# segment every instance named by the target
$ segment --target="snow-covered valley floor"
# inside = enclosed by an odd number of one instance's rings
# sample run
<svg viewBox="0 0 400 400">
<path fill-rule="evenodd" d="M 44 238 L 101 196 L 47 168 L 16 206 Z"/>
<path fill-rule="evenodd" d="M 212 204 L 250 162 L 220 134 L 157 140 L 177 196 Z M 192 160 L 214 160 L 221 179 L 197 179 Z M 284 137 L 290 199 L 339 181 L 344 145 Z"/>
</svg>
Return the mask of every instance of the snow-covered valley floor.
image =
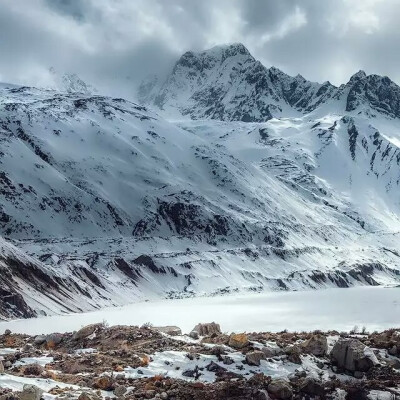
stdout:
<svg viewBox="0 0 400 400">
<path fill-rule="evenodd" d="M 400 306 L 400 288 L 368 287 L 356 287 L 347 289 L 330 289 L 314 291 L 282 292 L 275 292 L 207 298 L 197 298 L 136 303 L 120 307 L 110 308 L 88 313 L 63 315 L 24 320 L 16 320 L 0 323 L 0 332 L 10 328 L 11 332 L 33 334 L 50 333 L 56 331 L 63 332 L 76 330 L 87 324 L 105 321 L 110 325 L 141 325 L 148 322 L 154 325 L 177 325 L 185 332 L 189 332 L 198 322 L 217 321 L 221 326 L 222 330 L 227 332 L 256 331 L 269 331 L 276 332 L 286 329 L 290 331 L 308 331 L 316 329 L 327 330 L 350 330 L 356 325 L 360 328 L 364 326 L 370 331 L 387 329 L 399 324 Z"/>
</svg>

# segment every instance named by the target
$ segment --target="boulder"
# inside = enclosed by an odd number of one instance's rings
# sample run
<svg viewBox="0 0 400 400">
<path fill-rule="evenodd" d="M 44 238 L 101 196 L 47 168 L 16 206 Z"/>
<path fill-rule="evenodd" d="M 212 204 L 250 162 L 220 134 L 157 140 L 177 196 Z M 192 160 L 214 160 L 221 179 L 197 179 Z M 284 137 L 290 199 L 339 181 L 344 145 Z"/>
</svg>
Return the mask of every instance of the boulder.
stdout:
<svg viewBox="0 0 400 400">
<path fill-rule="evenodd" d="M 248 365 L 255 366 L 260 366 L 261 360 L 265 360 L 266 358 L 264 352 L 257 350 L 255 351 L 253 351 L 246 354 L 246 361 Z"/>
<path fill-rule="evenodd" d="M 44 335 L 37 335 L 34 339 L 34 344 L 38 346 L 39 346 L 45 343 L 46 341 L 46 336 Z"/>
<path fill-rule="evenodd" d="M 306 377 L 300 386 L 300 391 L 303 393 L 313 397 L 316 396 L 322 397 L 323 396 L 325 391 L 322 382 L 319 381 L 311 377 Z"/>
<path fill-rule="evenodd" d="M 312 336 L 312 337 L 301 344 L 301 347 L 304 353 L 315 355 L 313 356 L 321 357 L 326 355 L 328 351 L 328 344 L 326 336 L 325 336 L 321 334 L 317 334 Z"/>
<path fill-rule="evenodd" d="M 108 391 L 113 390 L 113 381 L 111 377 L 106 375 L 104 375 L 95 379 L 93 383 L 93 387 L 96 389 L 98 389 Z"/>
<path fill-rule="evenodd" d="M 300 364 L 302 363 L 301 358 L 301 350 L 299 346 L 298 345 L 295 345 L 285 348 L 285 353 L 287 354 L 288 358 L 289 361 L 293 363 L 301 365 Z"/>
<path fill-rule="evenodd" d="M 20 395 L 20 400 L 40 400 L 43 393 L 43 390 L 42 390 L 36 386 L 35 385 L 25 384 L 22 391 Z"/>
<path fill-rule="evenodd" d="M 200 323 L 195 326 L 192 331 L 198 332 L 197 333 L 201 336 L 210 336 L 214 334 L 221 334 L 221 332 L 220 325 L 214 322 L 210 322 L 212 323 Z"/>
<path fill-rule="evenodd" d="M 52 349 L 59 345 L 62 342 L 63 338 L 63 334 L 58 333 L 54 333 L 46 336 L 46 341 L 45 341 L 47 348 Z"/>
<path fill-rule="evenodd" d="M 284 350 L 277 346 L 266 346 L 262 348 L 261 351 L 265 354 L 266 358 L 270 358 L 284 354 Z"/>
<path fill-rule="evenodd" d="M 230 338 L 229 339 L 229 346 L 234 348 L 237 349 L 241 349 L 245 347 L 249 344 L 248 336 L 244 333 L 239 333 L 241 334 L 231 334 Z"/>
<path fill-rule="evenodd" d="M 81 340 L 86 338 L 96 333 L 96 331 L 100 329 L 103 325 L 102 323 L 96 323 L 98 324 L 94 324 L 88 325 L 82 328 L 73 335 L 73 339 L 76 340 Z"/>
<path fill-rule="evenodd" d="M 28 364 L 28 365 L 24 367 L 23 372 L 24 375 L 29 376 L 40 376 L 44 371 L 44 367 L 39 364 L 35 363 L 33 364 Z"/>
<path fill-rule="evenodd" d="M 356 339 L 339 339 L 334 346 L 331 352 L 331 360 L 340 368 L 353 372 L 358 371 L 365 372 L 378 362 L 378 361 L 372 350 Z"/>
<path fill-rule="evenodd" d="M 4 333 L 5 336 L 7 336 L 11 335 L 11 330 L 10 329 L 6 329 Z"/>
<path fill-rule="evenodd" d="M 219 356 L 224 355 L 226 352 L 226 350 L 224 346 L 220 345 L 215 345 L 217 346 L 213 346 L 210 351 L 212 355 Z"/>
<path fill-rule="evenodd" d="M 235 363 L 235 362 L 231 357 L 227 356 L 223 356 L 222 359 L 223 364 L 227 365 L 231 365 Z"/>
<path fill-rule="evenodd" d="M 199 339 L 199 334 L 198 332 L 193 330 L 193 331 L 190 332 L 189 335 L 190 338 L 197 340 Z"/>
<path fill-rule="evenodd" d="M 164 333 L 171 336 L 178 336 L 182 335 L 182 332 L 180 328 L 176 326 L 163 326 L 161 327 L 154 327 L 153 329 L 159 332 Z"/>
<path fill-rule="evenodd" d="M 83 392 L 79 395 L 78 400 L 98 400 L 101 398 L 94 393 Z"/>
<path fill-rule="evenodd" d="M 282 379 L 278 379 L 274 380 L 269 384 L 267 389 L 268 393 L 272 394 L 276 399 L 281 400 L 285 400 L 292 399 L 293 395 L 293 393 L 289 383 Z"/>
<path fill-rule="evenodd" d="M 397 356 L 398 352 L 398 348 L 397 345 L 394 345 L 388 349 L 388 351 L 389 355 L 396 356 Z"/>
<path fill-rule="evenodd" d="M 120 397 L 124 396 L 127 391 L 127 387 L 123 385 L 118 385 L 114 390 L 114 394 L 116 397 Z"/>
<path fill-rule="evenodd" d="M 0 359 L 0 374 L 4 374 L 5 371 L 3 363 Z"/>
</svg>

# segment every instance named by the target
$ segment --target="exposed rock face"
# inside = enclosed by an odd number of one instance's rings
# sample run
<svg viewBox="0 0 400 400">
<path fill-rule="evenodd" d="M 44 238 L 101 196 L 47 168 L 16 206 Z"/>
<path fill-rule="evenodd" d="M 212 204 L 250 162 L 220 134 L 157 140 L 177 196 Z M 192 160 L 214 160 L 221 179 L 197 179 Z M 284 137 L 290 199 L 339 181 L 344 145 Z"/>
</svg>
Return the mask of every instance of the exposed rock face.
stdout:
<svg viewBox="0 0 400 400">
<path fill-rule="evenodd" d="M 202 323 L 198 324 L 193 328 L 192 332 L 196 332 L 201 336 L 209 336 L 215 334 L 221 334 L 221 330 L 220 325 L 214 322 L 210 322 L 212 323 Z"/>
<path fill-rule="evenodd" d="M 321 334 L 317 334 L 319 335 L 314 335 L 309 339 L 303 343 L 301 344 L 302 350 L 306 353 L 314 355 L 320 357 L 320 356 L 324 356 L 327 354 L 328 348 L 328 344 L 326 336 Z"/>
<path fill-rule="evenodd" d="M 358 371 L 363 372 L 367 371 L 377 363 L 377 359 L 371 350 L 357 339 L 339 339 L 335 344 L 330 354 L 332 359 L 336 363 L 338 367 L 353 372 Z"/>
<path fill-rule="evenodd" d="M 300 75 L 292 77 L 274 67 L 267 68 L 254 58 L 242 44 L 233 44 L 226 46 L 219 46 L 200 53 L 187 52 L 179 59 L 166 81 L 153 84 L 144 81 L 139 90 L 139 97 L 143 103 L 150 104 L 163 110 L 179 112 L 195 119 L 209 118 L 213 119 L 250 122 L 255 121 L 265 121 L 291 111 L 310 112 L 324 104 L 336 104 L 345 112 L 360 110 L 384 113 L 392 117 L 400 117 L 400 88 L 387 77 L 372 75 L 367 76 L 364 71 L 360 71 L 352 76 L 347 84 L 336 87 L 328 82 L 321 84 L 308 81 Z"/>
</svg>

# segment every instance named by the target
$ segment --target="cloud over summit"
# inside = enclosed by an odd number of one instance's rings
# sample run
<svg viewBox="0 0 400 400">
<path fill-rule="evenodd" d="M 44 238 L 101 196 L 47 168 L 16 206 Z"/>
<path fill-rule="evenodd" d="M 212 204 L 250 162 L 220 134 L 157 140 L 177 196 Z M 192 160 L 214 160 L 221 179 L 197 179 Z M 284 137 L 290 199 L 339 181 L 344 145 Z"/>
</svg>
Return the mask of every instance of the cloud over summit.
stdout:
<svg viewBox="0 0 400 400">
<path fill-rule="evenodd" d="M 48 67 L 53 66 L 57 71 L 75 72 L 94 85 L 112 93 L 128 96 L 132 94 L 134 83 L 149 73 L 155 73 L 172 64 L 185 50 L 201 50 L 220 43 L 241 42 L 246 45 L 252 54 L 267 66 L 274 65 L 292 75 L 299 73 L 309 79 L 322 82 L 328 80 L 336 84 L 344 83 L 356 70 L 363 69 L 367 72 L 390 76 L 395 82 L 400 82 L 399 61 L 400 32 L 397 27 L 400 13 L 397 0 L 278 0 L 202 0 L 74 0 L 3 0 L 0 12 L 0 80 L 33 85 L 45 85 L 48 78 Z"/>
</svg>

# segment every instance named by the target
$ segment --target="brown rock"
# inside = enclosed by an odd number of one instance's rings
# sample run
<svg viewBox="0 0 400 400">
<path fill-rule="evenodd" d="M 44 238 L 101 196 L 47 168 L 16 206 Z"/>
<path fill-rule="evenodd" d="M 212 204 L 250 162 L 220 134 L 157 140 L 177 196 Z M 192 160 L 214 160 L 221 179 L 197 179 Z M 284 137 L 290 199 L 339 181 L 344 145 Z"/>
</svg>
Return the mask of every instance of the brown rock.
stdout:
<svg viewBox="0 0 400 400">
<path fill-rule="evenodd" d="M 248 336 L 244 333 L 239 333 L 241 334 L 232 334 L 229 339 L 229 346 L 234 348 L 237 349 L 241 349 L 245 347 L 249 344 Z"/>
<path fill-rule="evenodd" d="M 321 334 L 317 334 L 312 336 L 312 337 L 301 344 L 301 347 L 305 353 L 314 355 L 318 357 L 321 357 L 326 355 L 328 351 L 328 344 L 326 336 L 325 336 Z"/>
<path fill-rule="evenodd" d="M 73 339 L 77 340 L 81 340 L 86 338 L 92 335 L 104 325 L 100 323 L 96 323 L 98 324 L 94 324 L 88 325 L 82 328 L 73 335 Z"/>
<path fill-rule="evenodd" d="M 260 366 L 261 360 L 265 360 L 266 358 L 265 354 L 261 351 L 257 350 L 258 351 L 253 351 L 246 354 L 246 361 L 248 364 L 249 365 L 256 366 Z"/>
<path fill-rule="evenodd" d="M 96 378 L 93 383 L 93 387 L 97 389 L 108 391 L 113 390 L 113 383 L 112 378 L 106 375 L 103 375 L 103 376 Z"/>
</svg>

